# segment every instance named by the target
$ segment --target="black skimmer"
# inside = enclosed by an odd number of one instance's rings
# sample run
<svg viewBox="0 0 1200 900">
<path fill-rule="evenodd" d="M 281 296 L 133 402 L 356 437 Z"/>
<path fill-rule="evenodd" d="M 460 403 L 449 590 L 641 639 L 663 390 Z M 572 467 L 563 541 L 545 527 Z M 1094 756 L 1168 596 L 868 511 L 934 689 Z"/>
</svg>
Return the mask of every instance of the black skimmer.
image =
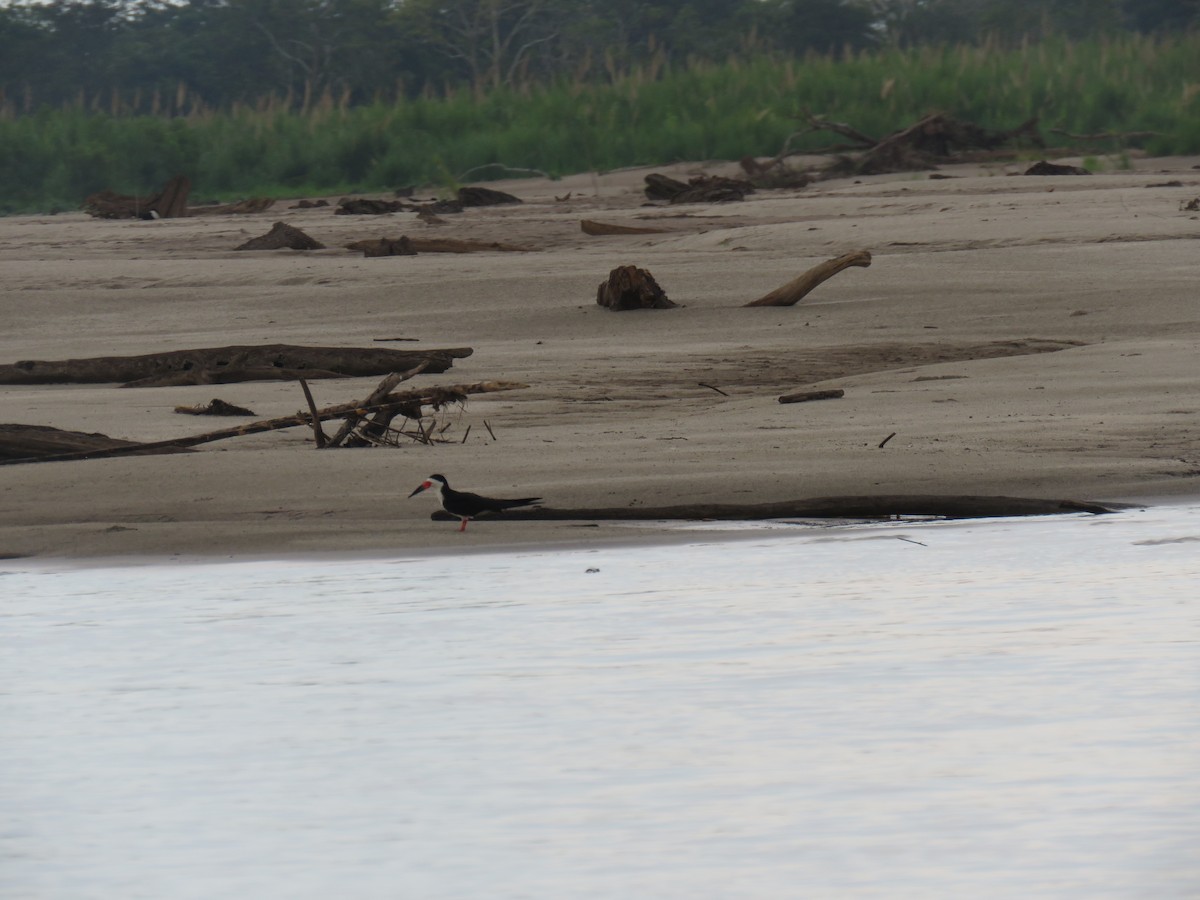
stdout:
<svg viewBox="0 0 1200 900">
<path fill-rule="evenodd" d="M 484 497 L 473 493 L 457 491 L 451 488 L 443 475 L 432 474 L 410 494 L 410 498 L 428 489 L 436 488 L 442 508 L 448 513 L 461 518 L 460 532 L 465 531 L 469 520 L 482 512 L 499 512 L 512 508 L 537 504 L 542 498 L 500 499 Z"/>
</svg>

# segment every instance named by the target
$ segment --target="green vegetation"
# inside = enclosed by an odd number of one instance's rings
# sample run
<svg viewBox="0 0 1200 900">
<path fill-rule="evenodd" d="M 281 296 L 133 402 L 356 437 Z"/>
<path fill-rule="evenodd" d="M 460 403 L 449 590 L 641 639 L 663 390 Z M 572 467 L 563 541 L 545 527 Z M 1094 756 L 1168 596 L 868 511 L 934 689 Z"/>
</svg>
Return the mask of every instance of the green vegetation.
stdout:
<svg viewBox="0 0 1200 900">
<path fill-rule="evenodd" d="M 25 114 L 0 106 L 0 210 L 12 212 L 76 207 L 87 194 L 107 187 L 125 193 L 150 193 L 175 173 L 188 174 L 198 196 L 224 198 L 253 195 L 290 196 L 386 189 L 413 183 L 445 183 L 475 167 L 495 162 L 559 174 L 685 159 L 735 159 L 746 154 L 774 154 L 800 125 L 796 117 L 808 109 L 880 137 L 937 108 L 987 127 L 1009 127 L 1038 114 L 1044 128 L 1076 133 L 1152 131 L 1161 135 L 1138 143 L 1152 154 L 1200 153 L 1200 33 L 1157 38 L 1127 33 L 1077 42 L 1053 39 L 1014 49 L 996 45 L 878 49 L 841 57 L 810 55 L 801 60 L 773 58 L 639 68 L 605 83 L 559 79 L 552 82 L 355 105 L 327 94 L 303 108 L 279 98 L 218 111 L 196 103 L 174 117 L 102 112 L 82 103 Z M 816 135 L 795 146 L 818 147 L 830 138 Z M 1093 151 L 1122 150 L 1117 144 Z"/>
</svg>

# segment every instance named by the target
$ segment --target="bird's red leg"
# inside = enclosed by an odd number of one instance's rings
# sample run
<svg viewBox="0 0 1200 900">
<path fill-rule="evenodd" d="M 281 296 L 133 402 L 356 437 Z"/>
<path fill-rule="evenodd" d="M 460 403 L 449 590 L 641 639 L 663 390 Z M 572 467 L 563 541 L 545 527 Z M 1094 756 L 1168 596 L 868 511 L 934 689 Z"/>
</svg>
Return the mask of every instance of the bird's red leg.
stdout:
<svg viewBox="0 0 1200 900">
<path fill-rule="evenodd" d="M 466 529 L 469 519 L 466 517 L 462 517 L 461 523 L 459 531 L 463 533 Z"/>
</svg>

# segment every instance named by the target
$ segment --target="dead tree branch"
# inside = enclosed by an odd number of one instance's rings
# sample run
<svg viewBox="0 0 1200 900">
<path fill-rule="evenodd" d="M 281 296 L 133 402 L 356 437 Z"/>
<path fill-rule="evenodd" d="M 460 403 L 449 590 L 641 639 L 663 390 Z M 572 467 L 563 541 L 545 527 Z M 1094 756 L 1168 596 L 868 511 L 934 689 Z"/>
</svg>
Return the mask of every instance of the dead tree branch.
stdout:
<svg viewBox="0 0 1200 900">
<path fill-rule="evenodd" d="M 852 252 L 819 264 L 791 281 L 755 301 L 743 305 L 747 307 L 774 306 L 792 306 L 823 282 L 849 267 L 870 267 L 872 259 L 870 252 L 864 249 Z"/>
</svg>

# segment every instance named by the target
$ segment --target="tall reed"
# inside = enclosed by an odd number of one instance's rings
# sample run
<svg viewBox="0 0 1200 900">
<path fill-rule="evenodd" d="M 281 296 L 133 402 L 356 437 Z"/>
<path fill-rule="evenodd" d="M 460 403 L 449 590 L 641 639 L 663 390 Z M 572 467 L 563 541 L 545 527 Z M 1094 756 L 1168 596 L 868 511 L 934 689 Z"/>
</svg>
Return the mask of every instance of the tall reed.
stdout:
<svg viewBox="0 0 1200 900">
<path fill-rule="evenodd" d="M 0 211 L 75 207 L 88 193 L 107 188 L 129 193 L 150 192 L 175 173 L 188 173 L 200 195 L 224 198 L 249 195 L 283 196 L 392 188 L 403 184 L 430 183 L 492 162 L 560 174 L 688 159 L 727 159 L 775 153 L 801 125 L 802 112 L 822 113 L 879 137 L 936 108 L 989 127 L 1012 126 L 1035 114 L 1044 125 L 1075 133 L 1151 131 L 1161 134 L 1144 142 L 1153 154 L 1200 153 L 1200 34 L 1160 39 L 1131 35 L 1073 43 L 1053 39 L 1010 50 L 991 45 L 885 49 L 840 59 L 812 54 L 802 59 L 758 58 L 670 67 L 665 61 L 623 73 L 614 70 L 604 83 L 569 80 L 479 94 L 464 90 L 350 107 L 346 97 L 268 98 L 220 111 L 204 107 L 181 85 L 174 97 L 145 97 L 164 114 L 133 113 L 133 101 L 102 92 L 60 109 L 24 111 L 18 102 L 0 100 Z M 813 148 L 828 142 L 828 135 L 810 135 L 793 146 Z"/>
</svg>

